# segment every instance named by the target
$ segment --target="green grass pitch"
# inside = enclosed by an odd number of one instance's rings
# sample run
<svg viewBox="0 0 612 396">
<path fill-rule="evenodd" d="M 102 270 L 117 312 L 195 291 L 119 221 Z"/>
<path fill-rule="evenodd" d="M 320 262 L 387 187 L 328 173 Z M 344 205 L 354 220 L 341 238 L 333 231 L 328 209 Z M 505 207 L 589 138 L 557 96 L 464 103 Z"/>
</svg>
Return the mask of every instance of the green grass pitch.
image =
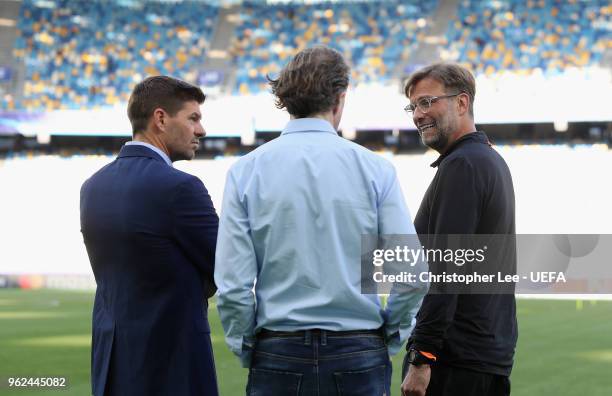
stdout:
<svg viewBox="0 0 612 396">
<path fill-rule="evenodd" d="M 82 396 L 90 394 L 89 373 L 92 293 L 48 290 L 29 291 L 0 289 L 0 388 L 0 395 L 75 395 Z M 583 301 L 518 300 L 519 340 L 512 380 L 512 395 L 517 396 L 563 395 L 606 396 L 612 395 L 612 301 Z M 247 373 L 225 346 L 221 328 L 215 306 L 211 303 L 210 320 L 221 396 L 232 396 L 244 394 Z M 63 390 L 8 388 L 7 377 L 63 376 L 67 378 L 67 388 Z M 394 357 L 393 395 L 399 395 L 401 356 Z"/>
</svg>

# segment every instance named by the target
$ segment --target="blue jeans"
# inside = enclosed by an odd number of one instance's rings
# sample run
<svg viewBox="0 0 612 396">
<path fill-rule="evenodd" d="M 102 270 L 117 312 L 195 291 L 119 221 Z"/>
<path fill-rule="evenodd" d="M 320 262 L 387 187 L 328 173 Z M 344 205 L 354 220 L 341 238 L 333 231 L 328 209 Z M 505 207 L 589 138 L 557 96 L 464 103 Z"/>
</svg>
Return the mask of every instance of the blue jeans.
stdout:
<svg viewBox="0 0 612 396">
<path fill-rule="evenodd" d="M 366 331 L 343 334 L 322 330 L 308 330 L 299 335 L 293 333 L 277 332 L 258 338 L 254 348 L 246 392 L 248 396 L 384 396 L 390 396 L 390 387 L 392 368 L 384 338 L 381 334 Z"/>
</svg>

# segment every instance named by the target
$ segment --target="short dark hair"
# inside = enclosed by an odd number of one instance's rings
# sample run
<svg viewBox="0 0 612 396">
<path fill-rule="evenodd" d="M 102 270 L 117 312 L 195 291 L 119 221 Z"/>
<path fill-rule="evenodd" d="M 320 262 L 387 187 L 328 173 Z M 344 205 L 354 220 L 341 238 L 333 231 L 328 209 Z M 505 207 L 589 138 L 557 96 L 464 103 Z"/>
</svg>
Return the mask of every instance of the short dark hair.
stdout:
<svg viewBox="0 0 612 396">
<path fill-rule="evenodd" d="M 194 100 L 201 104 L 203 103 L 206 97 L 200 88 L 184 81 L 168 76 L 153 76 L 147 78 L 135 86 L 129 100 L 127 113 L 132 126 L 132 131 L 133 135 L 146 130 L 149 121 L 155 109 L 160 108 L 167 112 L 170 116 L 174 116 L 183 106 L 185 102 Z"/>
<path fill-rule="evenodd" d="M 465 92 L 469 97 L 470 101 L 469 106 L 469 113 L 473 118 L 473 106 L 476 90 L 474 76 L 465 68 L 457 64 L 451 63 L 436 63 L 418 70 L 409 77 L 405 86 L 404 92 L 407 98 L 409 95 L 410 89 L 414 87 L 417 83 L 426 78 L 431 78 L 439 82 L 444 85 L 445 89 L 451 90 L 455 93 Z"/>
<path fill-rule="evenodd" d="M 325 46 L 319 45 L 301 51 L 283 68 L 278 79 L 267 78 L 276 97 L 275 103 L 277 108 L 281 109 L 286 108 L 289 113 L 297 118 L 302 118 L 328 111 L 338 104 L 338 96 L 348 88 L 350 70 L 341 54 L 337 51 Z"/>
</svg>

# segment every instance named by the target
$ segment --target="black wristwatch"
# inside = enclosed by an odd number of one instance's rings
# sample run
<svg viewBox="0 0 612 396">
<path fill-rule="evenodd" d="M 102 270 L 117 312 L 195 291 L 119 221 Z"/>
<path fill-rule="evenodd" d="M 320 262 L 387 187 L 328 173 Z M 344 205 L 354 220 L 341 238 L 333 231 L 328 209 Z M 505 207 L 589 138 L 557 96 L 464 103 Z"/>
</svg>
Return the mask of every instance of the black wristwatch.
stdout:
<svg viewBox="0 0 612 396">
<path fill-rule="evenodd" d="M 420 365 L 425 364 L 430 365 L 436 362 L 436 358 L 433 354 L 426 352 L 419 351 L 412 348 L 408 350 L 407 360 L 410 364 L 415 365 Z"/>
</svg>

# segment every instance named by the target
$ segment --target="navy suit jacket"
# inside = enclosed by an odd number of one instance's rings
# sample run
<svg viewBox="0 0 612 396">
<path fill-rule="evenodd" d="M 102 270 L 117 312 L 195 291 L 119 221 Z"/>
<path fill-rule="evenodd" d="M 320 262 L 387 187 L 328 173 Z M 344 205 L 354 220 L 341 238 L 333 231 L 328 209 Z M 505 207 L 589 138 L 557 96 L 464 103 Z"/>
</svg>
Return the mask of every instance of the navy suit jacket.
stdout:
<svg viewBox="0 0 612 396">
<path fill-rule="evenodd" d="M 207 313 L 207 300 L 215 291 L 213 277 L 218 218 L 207 190 L 198 178 L 173 168 L 151 149 L 141 145 L 126 145 L 121 150 L 117 159 L 97 172 L 82 185 L 80 199 L 81 230 L 97 284 L 93 313 L 92 346 L 92 391 L 94 395 L 218 395 Z"/>
</svg>

